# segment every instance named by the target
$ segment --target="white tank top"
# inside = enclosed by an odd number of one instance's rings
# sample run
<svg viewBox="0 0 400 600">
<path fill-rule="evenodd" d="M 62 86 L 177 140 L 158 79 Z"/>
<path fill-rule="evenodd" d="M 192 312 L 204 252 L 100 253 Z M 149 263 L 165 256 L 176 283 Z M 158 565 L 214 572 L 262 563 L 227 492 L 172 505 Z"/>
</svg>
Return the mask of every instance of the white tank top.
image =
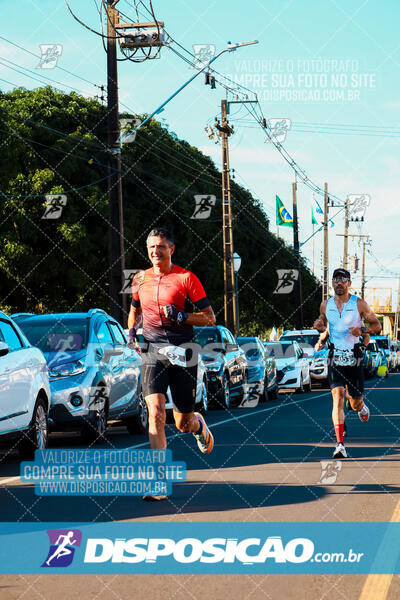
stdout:
<svg viewBox="0 0 400 600">
<path fill-rule="evenodd" d="M 351 327 L 362 327 L 362 320 L 357 305 L 357 296 L 351 294 L 349 300 L 342 306 L 342 313 L 340 313 L 333 297 L 329 298 L 326 309 L 326 314 L 329 325 L 330 340 L 334 345 L 335 349 L 346 350 L 353 350 L 354 346 L 359 341 L 359 337 L 352 336 L 348 330 Z"/>
</svg>

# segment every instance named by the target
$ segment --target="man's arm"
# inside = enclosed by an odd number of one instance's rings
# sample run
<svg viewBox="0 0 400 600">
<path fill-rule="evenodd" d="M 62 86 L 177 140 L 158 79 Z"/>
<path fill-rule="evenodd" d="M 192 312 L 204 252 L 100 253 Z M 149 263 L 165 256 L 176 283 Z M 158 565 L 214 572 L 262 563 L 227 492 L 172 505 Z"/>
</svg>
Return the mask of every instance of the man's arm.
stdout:
<svg viewBox="0 0 400 600">
<path fill-rule="evenodd" d="M 129 315 L 128 320 L 128 329 L 132 329 L 133 328 L 137 329 L 141 322 L 142 308 L 140 307 L 136 308 L 132 306 L 131 306 Z"/>
<path fill-rule="evenodd" d="M 381 329 L 381 325 L 377 317 L 368 304 L 364 299 L 358 298 L 357 301 L 357 307 L 359 312 L 361 316 L 368 325 L 365 333 L 374 335 L 380 333 Z M 350 333 L 356 337 L 360 337 L 363 333 L 360 327 L 353 327 L 349 329 Z"/>
<path fill-rule="evenodd" d="M 209 306 L 196 313 L 188 313 L 188 317 L 185 323 L 190 325 L 199 326 L 211 326 L 215 325 L 216 321 L 215 315 L 213 310 L 211 306 Z"/>
<path fill-rule="evenodd" d="M 325 343 L 329 336 L 329 330 L 328 323 L 326 315 L 326 308 L 327 302 L 326 300 L 321 303 L 320 308 L 320 315 L 314 323 L 313 327 L 320 332 L 320 336 L 318 341 L 315 346 L 315 350 L 318 351 L 324 347 Z"/>
</svg>

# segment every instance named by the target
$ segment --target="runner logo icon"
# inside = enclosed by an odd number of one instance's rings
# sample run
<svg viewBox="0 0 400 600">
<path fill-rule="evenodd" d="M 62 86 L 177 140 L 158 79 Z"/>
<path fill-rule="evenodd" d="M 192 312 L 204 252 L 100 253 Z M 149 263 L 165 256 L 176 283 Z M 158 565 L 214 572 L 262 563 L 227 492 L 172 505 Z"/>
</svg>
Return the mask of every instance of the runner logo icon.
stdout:
<svg viewBox="0 0 400 600">
<path fill-rule="evenodd" d="M 44 562 L 40 567 L 67 567 L 72 563 L 75 551 L 75 548 L 80 546 L 82 538 L 82 531 L 75 529 L 56 529 L 52 530 L 48 530 L 47 533 L 49 537 L 50 545 L 48 554 Z"/>
</svg>

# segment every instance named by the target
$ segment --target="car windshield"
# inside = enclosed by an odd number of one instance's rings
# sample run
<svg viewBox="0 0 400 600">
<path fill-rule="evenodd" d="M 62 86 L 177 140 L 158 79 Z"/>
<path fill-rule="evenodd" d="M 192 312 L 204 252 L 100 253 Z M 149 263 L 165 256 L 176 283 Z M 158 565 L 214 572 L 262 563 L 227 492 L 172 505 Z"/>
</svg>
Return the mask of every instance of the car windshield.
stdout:
<svg viewBox="0 0 400 600">
<path fill-rule="evenodd" d="M 204 348 L 207 345 L 215 343 L 219 343 L 218 330 L 210 327 L 206 327 L 202 328 L 194 328 L 194 341 L 198 344 Z"/>
<path fill-rule="evenodd" d="M 375 341 L 380 349 L 388 349 L 389 347 L 388 341 L 387 338 L 376 338 Z"/>
<path fill-rule="evenodd" d="M 44 352 L 55 352 L 78 351 L 84 349 L 87 345 L 88 329 L 86 319 L 66 318 L 32 319 L 27 320 L 17 321 L 20 327 L 32 345 L 37 347 Z"/>
<path fill-rule="evenodd" d="M 281 339 L 290 339 L 290 341 L 295 341 L 299 343 L 301 345 L 306 345 L 313 346 L 313 348 L 318 341 L 319 337 L 317 333 L 315 334 L 296 334 L 292 335 L 290 334 L 286 335 Z"/>
<path fill-rule="evenodd" d="M 247 358 L 257 358 L 260 356 L 260 352 L 258 347 L 256 343 L 252 340 L 247 338 L 237 338 L 237 342 L 240 347 L 242 347 L 245 352 Z"/>
<path fill-rule="evenodd" d="M 283 358 L 291 358 L 295 357 L 295 350 L 294 345 L 290 342 L 281 342 L 277 343 L 273 343 L 265 345 L 267 356 L 272 356 L 278 359 Z"/>
</svg>

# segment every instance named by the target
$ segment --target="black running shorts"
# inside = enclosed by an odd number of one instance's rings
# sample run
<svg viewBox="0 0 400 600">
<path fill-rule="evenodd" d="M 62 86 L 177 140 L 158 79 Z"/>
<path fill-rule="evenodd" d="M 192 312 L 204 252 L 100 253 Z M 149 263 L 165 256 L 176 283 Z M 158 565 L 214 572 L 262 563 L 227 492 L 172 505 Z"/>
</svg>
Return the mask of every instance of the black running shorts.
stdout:
<svg viewBox="0 0 400 600">
<path fill-rule="evenodd" d="M 144 397 L 158 393 L 166 395 L 168 387 L 170 387 L 174 411 L 180 413 L 189 413 L 194 411 L 196 395 L 197 381 L 197 360 L 191 362 L 195 362 L 196 364 L 192 366 L 184 367 L 172 364 L 167 357 L 159 354 L 157 346 L 149 343 L 149 348 L 142 351 L 142 365 L 141 369 L 142 381 L 142 386 Z"/>
<path fill-rule="evenodd" d="M 363 395 L 364 387 L 364 374 L 362 365 L 348 366 L 340 366 L 333 363 L 328 366 L 328 377 L 331 389 L 338 387 L 344 387 L 347 385 L 349 397 L 358 398 Z"/>
</svg>

